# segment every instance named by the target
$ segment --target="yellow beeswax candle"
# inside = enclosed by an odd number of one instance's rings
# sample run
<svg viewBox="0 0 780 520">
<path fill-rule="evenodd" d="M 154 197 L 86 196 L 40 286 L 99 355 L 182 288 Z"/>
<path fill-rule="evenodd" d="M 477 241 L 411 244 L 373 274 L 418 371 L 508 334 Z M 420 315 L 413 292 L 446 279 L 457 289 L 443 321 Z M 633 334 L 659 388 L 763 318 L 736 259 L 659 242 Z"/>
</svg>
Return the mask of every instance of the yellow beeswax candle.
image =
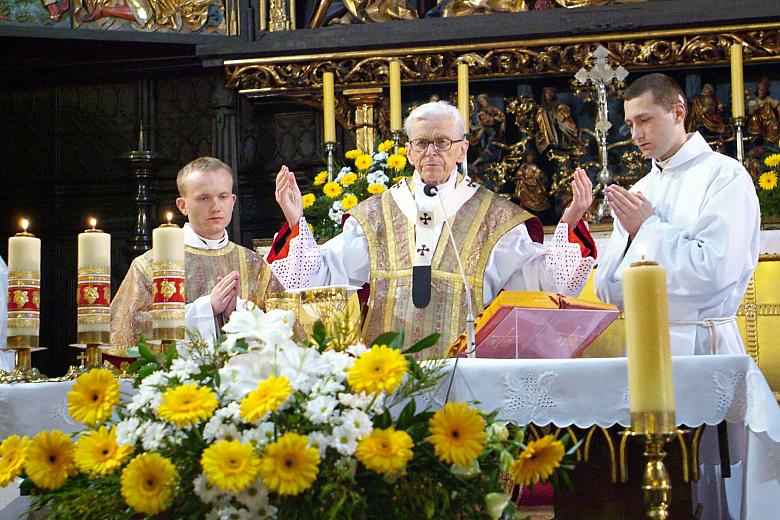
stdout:
<svg viewBox="0 0 780 520">
<path fill-rule="evenodd" d="M 730 57 L 731 65 L 732 106 L 732 113 L 733 117 L 744 117 L 745 113 L 744 100 L 743 62 L 742 44 L 736 43 L 731 45 Z"/>
<path fill-rule="evenodd" d="M 335 131 L 335 109 L 334 86 L 334 76 L 332 72 L 325 72 L 322 79 L 323 93 L 324 133 L 324 142 L 336 142 Z"/>
<path fill-rule="evenodd" d="M 675 407 L 670 344 L 666 279 L 665 270 L 657 263 L 644 260 L 633 264 L 623 272 L 623 289 L 630 403 L 630 408 L 632 415 L 650 412 L 674 412 Z"/>
<path fill-rule="evenodd" d="M 398 60 L 392 60 L 389 65 L 390 106 L 390 127 L 391 131 L 400 131 L 402 126 L 401 84 L 400 63 Z"/>
<path fill-rule="evenodd" d="M 470 127 L 469 87 L 469 75 L 468 64 L 464 63 L 458 63 L 458 109 L 464 121 L 464 133 L 468 134 Z"/>
</svg>

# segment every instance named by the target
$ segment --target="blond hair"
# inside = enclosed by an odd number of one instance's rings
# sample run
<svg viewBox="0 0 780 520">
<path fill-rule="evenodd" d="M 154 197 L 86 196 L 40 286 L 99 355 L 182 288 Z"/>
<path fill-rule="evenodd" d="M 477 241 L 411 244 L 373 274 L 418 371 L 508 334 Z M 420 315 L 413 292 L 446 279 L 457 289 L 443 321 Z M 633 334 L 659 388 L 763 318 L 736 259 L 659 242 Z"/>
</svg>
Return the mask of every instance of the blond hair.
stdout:
<svg viewBox="0 0 780 520">
<path fill-rule="evenodd" d="M 184 197 L 184 184 L 187 178 L 198 173 L 216 173 L 220 171 L 226 171 L 233 181 L 234 176 L 232 168 L 221 160 L 212 157 L 204 156 L 196 159 L 190 162 L 180 169 L 177 175 L 176 183 L 180 196 Z"/>
</svg>

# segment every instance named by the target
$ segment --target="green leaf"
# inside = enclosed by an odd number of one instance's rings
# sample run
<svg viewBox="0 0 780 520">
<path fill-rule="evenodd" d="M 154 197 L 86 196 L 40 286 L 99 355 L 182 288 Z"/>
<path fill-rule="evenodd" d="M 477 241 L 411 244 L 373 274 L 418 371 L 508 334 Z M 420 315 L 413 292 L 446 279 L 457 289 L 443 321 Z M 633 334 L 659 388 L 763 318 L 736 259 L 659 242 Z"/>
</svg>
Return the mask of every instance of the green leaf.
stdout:
<svg viewBox="0 0 780 520">
<path fill-rule="evenodd" d="M 145 365 L 146 365 L 147 361 L 144 359 L 138 359 L 128 366 L 127 371 L 130 373 L 137 373 L 138 370 Z"/>
<path fill-rule="evenodd" d="M 154 353 L 150 350 L 144 337 L 140 337 L 138 345 L 139 352 L 146 361 L 151 362 L 157 362 L 158 360 Z"/>
<path fill-rule="evenodd" d="M 156 363 L 150 363 L 146 365 L 138 371 L 137 377 L 138 381 L 142 380 L 153 373 L 161 368 L 160 365 Z"/>
<path fill-rule="evenodd" d="M 386 332 L 376 337 L 370 346 L 377 345 L 386 345 L 392 348 L 399 348 L 397 347 L 393 347 L 393 345 L 397 339 L 401 334 L 397 332 Z"/>
<path fill-rule="evenodd" d="M 398 419 L 396 422 L 396 427 L 399 429 L 407 429 L 411 424 L 415 414 L 416 410 L 416 404 L 414 399 L 410 399 L 407 404 L 399 415 Z"/>
<path fill-rule="evenodd" d="M 403 352 L 405 354 L 411 354 L 416 353 L 433 346 L 438 342 L 441 335 L 438 333 L 434 333 L 422 339 L 413 345 Z"/>
<path fill-rule="evenodd" d="M 327 334 L 326 329 L 324 323 L 320 320 L 316 320 L 313 326 L 312 337 L 315 342 L 320 346 L 324 346 L 327 340 Z"/>
<path fill-rule="evenodd" d="M 170 366 L 173 360 L 177 358 L 178 357 L 178 353 L 177 349 L 175 345 L 167 349 L 165 356 L 166 366 Z"/>
</svg>

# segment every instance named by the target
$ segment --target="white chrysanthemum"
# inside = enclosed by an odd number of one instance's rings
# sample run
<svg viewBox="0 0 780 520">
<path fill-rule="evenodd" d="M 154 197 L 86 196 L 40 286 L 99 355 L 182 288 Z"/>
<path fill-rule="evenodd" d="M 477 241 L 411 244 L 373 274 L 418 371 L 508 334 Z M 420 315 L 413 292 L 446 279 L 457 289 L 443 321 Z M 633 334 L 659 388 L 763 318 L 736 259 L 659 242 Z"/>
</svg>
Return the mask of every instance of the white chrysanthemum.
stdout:
<svg viewBox="0 0 780 520">
<path fill-rule="evenodd" d="M 163 388 L 167 386 L 169 382 L 169 378 L 167 373 L 161 370 L 158 370 L 144 378 L 139 388 Z"/>
<path fill-rule="evenodd" d="M 225 507 L 215 508 L 206 515 L 206 520 L 249 520 L 254 519 L 254 515 L 245 509 L 243 508 L 238 508 L 231 506 L 223 506 Z"/>
<path fill-rule="evenodd" d="M 172 428 L 167 424 L 159 422 L 147 421 L 143 426 L 142 443 L 143 449 L 147 451 L 154 451 L 158 450 L 166 439 L 172 432 Z"/>
<path fill-rule="evenodd" d="M 212 420 L 204 427 L 203 436 L 205 440 L 213 443 L 219 440 L 242 440 L 242 433 L 232 424 L 227 424 L 220 421 L 213 421 L 213 417 Z"/>
<path fill-rule="evenodd" d="M 124 446 L 134 446 L 138 440 L 143 435 L 143 431 L 141 423 L 139 419 L 135 417 L 128 417 L 118 423 L 116 429 L 117 444 Z"/>
<path fill-rule="evenodd" d="M 345 389 L 345 386 L 335 378 L 328 378 L 326 379 L 318 379 L 313 385 L 311 389 L 311 394 L 335 395 Z"/>
<path fill-rule="evenodd" d="M 198 374 L 200 371 L 200 367 L 194 360 L 190 359 L 176 358 L 173 361 L 169 370 L 169 374 L 174 377 L 176 377 L 181 381 L 187 380 L 192 376 Z"/>
<path fill-rule="evenodd" d="M 267 488 L 263 485 L 262 480 L 258 479 L 253 483 L 248 486 L 236 495 L 236 500 L 247 508 L 250 512 L 255 513 L 265 508 L 269 505 Z"/>
<path fill-rule="evenodd" d="M 333 414 L 338 402 L 335 398 L 327 395 L 321 395 L 305 403 L 304 416 L 308 418 L 313 424 L 323 424 L 327 423 Z"/>
<path fill-rule="evenodd" d="M 225 421 L 241 422 L 240 411 L 240 403 L 236 401 L 232 401 L 224 407 L 219 409 L 215 413 L 215 417 L 219 417 Z"/>
<path fill-rule="evenodd" d="M 255 518 L 258 520 L 275 519 L 279 509 L 274 506 L 269 504 L 264 507 L 259 509 L 255 514 Z"/>
<path fill-rule="evenodd" d="M 320 431 L 316 431 L 309 434 L 308 437 L 310 446 L 318 450 L 320 458 L 323 459 L 325 458 L 326 452 L 327 447 L 331 444 L 331 438 Z"/>
<path fill-rule="evenodd" d="M 195 493 L 201 500 L 205 504 L 211 504 L 216 501 L 220 494 L 220 490 L 209 482 L 208 478 L 203 473 L 193 480 L 193 489 Z"/>
<path fill-rule="evenodd" d="M 138 391 L 130 400 L 130 401 L 127 405 L 127 410 L 131 413 L 135 413 L 146 408 L 156 409 L 162 401 L 162 392 L 156 388 L 150 387 L 145 387 L 141 386 Z"/>
<path fill-rule="evenodd" d="M 372 184 L 376 182 L 376 173 L 372 172 L 371 172 L 366 175 L 366 180 L 368 184 Z"/>
<path fill-rule="evenodd" d="M 383 161 L 387 159 L 389 155 L 387 152 L 378 152 L 373 155 L 373 158 L 374 162 L 379 162 Z"/>
<path fill-rule="evenodd" d="M 367 346 L 364 343 L 360 342 L 349 346 L 345 351 L 353 356 L 358 357 L 368 350 Z"/>
<path fill-rule="evenodd" d="M 369 434 L 373 431 L 373 425 L 369 416 L 360 410 L 352 409 L 344 412 L 341 416 L 342 424 L 354 430 L 358 439 Z"/>
<path fill-rule="evenodd" d="M 357 438 L 353 429 L 343 425 L 333 427 L 332 440 L 332 447 L 334 448 L 343 455 L 353 455 L 357 445 Z"/>
<path fill-rule="evenodd" d="M 346 377 L 349 370 L 354 363 L 355 359 L 354 357 L 343 352 L 338 352 L 334 350 L 327 350 L 322 355 L 323 360 L 327 363 L 332 373 L 339 381 L 343 381 Z"/>
<path fill-rule="evenodd" d="M 242 443 L 253 443 L 257 446 L 261 447 L 268 444 L 274 440 L 275 425 L 271 422 L 263 422 L 254 428 L 244 431 L 242 435 Z"/>
</svg>

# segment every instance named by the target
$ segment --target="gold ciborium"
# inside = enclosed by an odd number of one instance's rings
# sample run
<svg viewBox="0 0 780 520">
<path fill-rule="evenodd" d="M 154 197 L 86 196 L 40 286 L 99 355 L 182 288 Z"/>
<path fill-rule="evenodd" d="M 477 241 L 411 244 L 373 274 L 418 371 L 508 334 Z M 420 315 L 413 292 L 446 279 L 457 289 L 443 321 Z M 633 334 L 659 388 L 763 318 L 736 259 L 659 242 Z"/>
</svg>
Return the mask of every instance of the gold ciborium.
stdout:
<svg viewBox="0 0 780 520">
<path fill-rule="evenodd" d="M 328 322 L 345 309 L 347 301 L 347 288 L 344 286 L 331 286 L 301 290 L 298 294 L 300 301 L 300 308 L 301 314 L 298 319 L 304 322 L 313 322 L 319 319 L 325 323 Z"/>
</svg>

